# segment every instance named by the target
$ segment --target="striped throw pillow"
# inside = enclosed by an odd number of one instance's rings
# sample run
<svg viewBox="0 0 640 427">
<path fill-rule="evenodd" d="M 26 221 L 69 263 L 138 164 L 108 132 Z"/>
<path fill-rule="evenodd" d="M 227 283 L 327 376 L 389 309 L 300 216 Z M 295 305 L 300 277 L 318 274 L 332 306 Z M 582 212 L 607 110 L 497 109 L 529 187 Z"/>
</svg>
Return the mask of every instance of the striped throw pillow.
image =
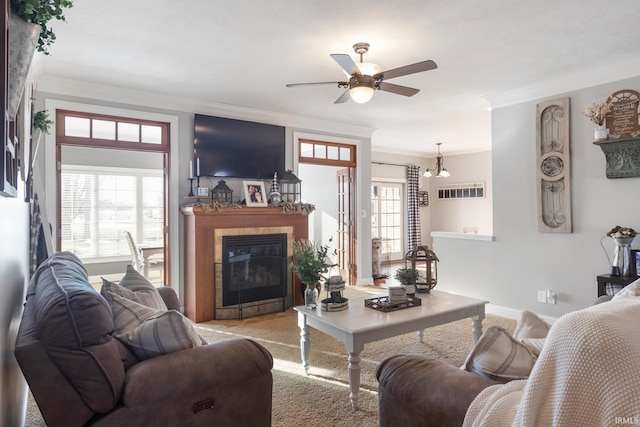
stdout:
<svg viewBox="0 0 640 427">
<path fill-rule="evenodd" d="M 490 326 L 480 338 L 468 356 L 464 364 L 463 369 L 491 379 L 504 382 L 519 379 L 527 379 L 537 358 L 525 345 L 511 336 L 504 328 L 496 326 Z"/>
<path fill-rule="evenodd" d="M 132 351 L 138 359 L 142 360 L 164 354 L 200 346 L 202 342 L 192 322 L 176 310 L 163 311 L 148 307 L 109 291 L 107 300 L 111 303 L 114 323 L 114 336 L 126 344 Z"/>
</svg>

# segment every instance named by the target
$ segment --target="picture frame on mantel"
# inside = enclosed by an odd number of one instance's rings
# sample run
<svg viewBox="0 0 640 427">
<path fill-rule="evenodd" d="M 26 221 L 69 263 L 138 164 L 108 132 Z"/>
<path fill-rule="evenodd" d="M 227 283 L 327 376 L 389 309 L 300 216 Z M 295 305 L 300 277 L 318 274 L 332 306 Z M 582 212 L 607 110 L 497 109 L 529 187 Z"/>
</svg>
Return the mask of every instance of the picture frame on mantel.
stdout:
<svg viewBox="0 0 640 427">
<path fill-rule="evenodd" d="M 268 205 L 264 182 L 260 181 L 243 181 L 243 187 L 245 196 L 245 200 L 246 206 L 251 207 L 267 207 Z"/>
</svg>

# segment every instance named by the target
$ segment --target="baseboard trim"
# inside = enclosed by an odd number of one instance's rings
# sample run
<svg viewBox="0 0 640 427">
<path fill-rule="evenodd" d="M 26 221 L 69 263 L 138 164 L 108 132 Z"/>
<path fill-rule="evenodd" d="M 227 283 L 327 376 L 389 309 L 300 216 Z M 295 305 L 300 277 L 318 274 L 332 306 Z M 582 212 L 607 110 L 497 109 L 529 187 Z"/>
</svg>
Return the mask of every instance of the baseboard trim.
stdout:
<svg viewBox="0 0 640 427">
<path fill-rule="evenodd" d="M 486 305 L 486 312 L 490 314 L 507 318 L 512 319 L 518 321 L 521 317 L 523 310 L 519 310 L 507 307 L 495 305 L 490 303 Z M 537 313 L 533 313 L 539 317 L 550 324 L 553 324 L 557 319 L 557 318 Z"/>
</svg>

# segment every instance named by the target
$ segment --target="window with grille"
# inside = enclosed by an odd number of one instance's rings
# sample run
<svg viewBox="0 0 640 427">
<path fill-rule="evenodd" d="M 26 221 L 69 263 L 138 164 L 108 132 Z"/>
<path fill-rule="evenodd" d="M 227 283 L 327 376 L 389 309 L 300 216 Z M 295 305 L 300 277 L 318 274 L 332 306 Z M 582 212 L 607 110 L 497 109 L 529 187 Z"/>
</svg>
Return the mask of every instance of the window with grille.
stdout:
<svg viewBox="0 0 640 427">
<path fill-rule="evenodd" d="M 438 199 L 448 200 L 449 199 L 462 199 L 485 198 L 485 182 L 473 182 L 471 183 L 463 183 L 443 185 L 438 185 L 437 189 L 438 193 Z"/>
<path fill-rule="evenodd" d="M 345 167 L 355 167 L 356 163 L 356 157 L 355 146 L 349 144 L 299 139 L 299 162 L 304 163 L 318 164 Z"/>
<path fill-rule="evenodd" d="M 62 164 L 61 176 L 61 250 L 73 252 L 83 259 L 89 258 L 130 256 L 130 251 L 123 232 L 129 231 L 136 242 L 142 242 L 152 245 L 163 245 L 164 211 L 164 184 L 161 170 L 153 170 L 106 167 L 91 167 Z"/>
<path fill-rule="evenodd" d="M 122 149 L 128 149 L 144 151 L 167 151 L 169 126 L 165 123 L 85 113 L 62 110 L 56 110 L 56 137 L 58 142 L 66 144 L 78 144 L 86 146 L 98 146 Z"/>
<path fill-rule="evenodd" d="M 373 182 L 371 188 L 371 236 L 381 238 L 381 254 L 384 260 L 396 260 L 403 259 L 403 232 L 404 228 L 403 191 L 403 185 L 391 183 Z"/>
</svg>

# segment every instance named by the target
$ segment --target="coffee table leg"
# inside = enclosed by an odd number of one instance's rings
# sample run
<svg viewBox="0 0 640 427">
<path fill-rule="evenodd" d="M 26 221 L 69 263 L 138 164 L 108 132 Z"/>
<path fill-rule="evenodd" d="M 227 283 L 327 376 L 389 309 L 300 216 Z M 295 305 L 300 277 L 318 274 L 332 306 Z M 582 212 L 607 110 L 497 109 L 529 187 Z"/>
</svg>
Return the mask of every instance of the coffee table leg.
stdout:
<svg viewBox="0 0 640 427">
<path fill-rule="evenodd" d="M 419 340 L 420 343 L 424 343 L 424 329 L 420 329 L 418 334 Z"/>
<path fill-rule="evenodd" d="M 350 389 L 350 399 L 352 406 L 353 410 L 357 410 L 358 408 L 359 393 L 360 383 L 360 376 L 361 372 L 359 352 L 350 352 L 348 360 L 349 383 Z"/>
<path fill-rule="evenodd" d="M 306 323 L 306 315 L 298 311 L 298 325 L 300 328 L 300 344 L 302 363 L 306 376 L 309 374 L 309 369 L 310 365 L 309 361 L 311 340 L 310 339 L 310 333 L 308 325 Z"/>
<path fill-rule="evenodd" d="M 484 316 L 477 315 L 472 317 L 473 323 L 472 333 L 473 341 L 474 345 L 478 341 L 482 334 L 482 321 L 484 318 Z"/>
</svg>

